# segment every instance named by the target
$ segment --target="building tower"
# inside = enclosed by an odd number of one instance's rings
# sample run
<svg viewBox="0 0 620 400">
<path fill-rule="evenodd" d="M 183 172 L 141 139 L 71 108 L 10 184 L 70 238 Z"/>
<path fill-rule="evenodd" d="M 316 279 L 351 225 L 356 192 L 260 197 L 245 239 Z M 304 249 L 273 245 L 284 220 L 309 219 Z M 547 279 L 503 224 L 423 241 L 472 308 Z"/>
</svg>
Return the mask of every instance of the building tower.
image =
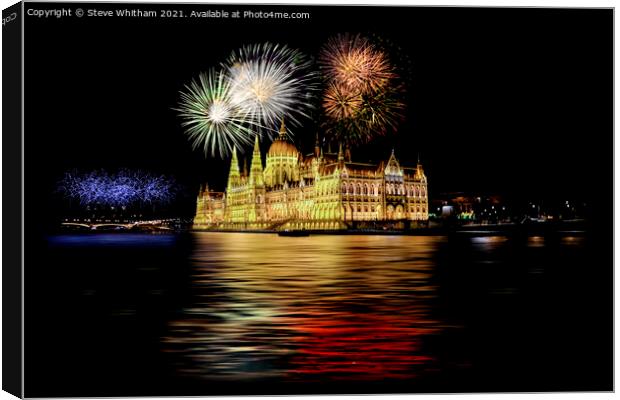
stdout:
<svg viewBox="0 0 620 400">
<path fill-rule="evenodd" d="M 389 220 L 398 220 L 404 218 L 406 210 L 404 179 L 404 174 L 402 169 L 394 154 L 394 149 L 393 149 L 384 171 L 385 199 L 385 218 Z"/>
<path fill-rule="evenodd" d="M 342 141 L 339 145 L 338 158 L 338 163 L 341 168 L 344 164 L 345 158 L 343 151 Z"/>
<path fill-rule="evenodd" d="M 236 146 L 233 149 L 228 181 L 225 200 L 225 219 L 231 221 L 238 221 L 243 218 L 243 214 L 239 208 L 240 198 L 240 194 L 238 190 L 241 184 L 240 170 L 237 155 Z"/>
<path fill-rule="evenodd" d="M 265 220 L 265 188 L 262 163 L 258 136 L 256 134 L 248 181 L 248 202 L 249 206 L 248 215 L 248 222 L 253 223 L 261 222 Z"/>
<path fill-rule="evenodd" d="M 262 161 L 261 156 L 259 142 L 259 138 L 257 134 L 255 137 L 255 142 L 251 162 L 249 181 L 252 184 L 258 186 L 264 186 L 264 182 Z"/>
<path fill-rule="evenodd" d="M 317 131 L 316 135 L 314 151 L 314 155 L 317 159 L 319 157 L 321 152 L 321 148 L 319 139 L 319 135 Z"/>
<path fill-rule="evenodd" d="M 227 186 L 229 189 L 240 185 L 240 172 L 239 165 L 237 157 L 236 147 L 233 147 L 232 158 L 230 167 L 229 172 L 229 176 Z"/>
</svg>

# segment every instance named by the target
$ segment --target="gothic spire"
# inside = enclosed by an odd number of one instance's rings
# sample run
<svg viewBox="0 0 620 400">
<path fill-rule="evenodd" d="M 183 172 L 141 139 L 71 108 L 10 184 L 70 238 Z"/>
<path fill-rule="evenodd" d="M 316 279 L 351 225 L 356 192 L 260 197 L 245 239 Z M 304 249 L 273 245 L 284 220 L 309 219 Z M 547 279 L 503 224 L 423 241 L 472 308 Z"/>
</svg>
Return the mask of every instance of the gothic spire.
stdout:
<svg viewBox="0 0 620 400">
<path fill-rule="evenodd" d="M 249 176 L 248 175 L 248 159 L 246 156 L 244 160 L 243 172 L 242 176 L 245 177 Z"/>
<path fill-rule="evenodd" d="M 279 132 L 279 137 L 283 139 L 286 138 L 286 129 L 284 121 L 284 117 L 282 117 L 281 122 L 281 124 Z"/>
<path fill-rule="evenodd" d="M 320 146 L 319 135 L 317 131 L 316 136 L 314 152 L 315 157 L 319 157 L 321 150 Z"/>
<path fill-rule="evenodd" d="M 352 161 L 351 151 L 351 147 L 347 144 L 345 147 L 344 153 L 344 157 L 345 161 L 350 162 Z"/>
<path fill-rule="evenodd" d="M 255 183 L 259 185 L 263 185 L 263 169 L 258 134 L 255 137 L 255 142 L 252 157 L 250 171 L 250 182 Z"/>
<path fill-rule="evenodd" d="M 237 155 L 236 146 L 233 147 L 231 163 L 229 172 L 228 187 L 238 185 L 240 182 L 240 172 L 238 160 Z"/>
</svg>

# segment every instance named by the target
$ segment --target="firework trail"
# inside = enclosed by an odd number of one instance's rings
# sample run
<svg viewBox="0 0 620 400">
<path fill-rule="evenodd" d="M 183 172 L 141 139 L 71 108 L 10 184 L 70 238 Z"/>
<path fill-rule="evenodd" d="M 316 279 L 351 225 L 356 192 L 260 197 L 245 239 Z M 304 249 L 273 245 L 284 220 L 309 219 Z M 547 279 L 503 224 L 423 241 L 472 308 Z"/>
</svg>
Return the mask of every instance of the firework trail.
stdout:
<svg viewBox="0 0 620 400">
<path fill-rule="evenodd" d="M 317 89 L 317 73 L 311 70 L 311 61 L 300 52 L 283 45 L 265 43 L 260 45 L 246 46 L 233 53 L 224 65 L 230 80 L 230 98 L 232 104 L 242 109 L 248 117 L 257 121 L 261 128 L 260 133 L 266 132 L 271 138 L 277 133 L 281 121 L 284 117 L 290 126 L 300 126 L 302 118 L 309 117 L 308 113 L 313 107 L 313 101 L 314 93 Z"/>
<path fill-rule="evenodd" d="M 327 84 L 321 104 L 327 120 L 326 124 L 327 132 L 333 139 L 350 146 L 369 142 L 377 135 L 385 135 L 390 129 L 395 130 L 403 112 L 404 104 L 399 100 L 404 88 L 399 82 L 399 77 L 385 52 L 366 38 L 359 35 L 342 34 L 329 39 L 320 54 L 319 62 Z"/>
<path fill-rule="evenodd" d="M 232 152 L 233 147 L 243 150 L 244 145 L 251 145 L 254 132 L 258 127 L 258 121 L 244 109 L 232 101 L 231 84 L 229 77 L 222 71 L 209 70 L 209 72 L 200 74 L 198 79 L 185 86 L 186 91 L 181 93 L 180 107 L 176 109 L 183 120 L 182 124 L 194 148 L 202 148 L 206 154 L 217 155 L 223 158 Z"/>
</svg>

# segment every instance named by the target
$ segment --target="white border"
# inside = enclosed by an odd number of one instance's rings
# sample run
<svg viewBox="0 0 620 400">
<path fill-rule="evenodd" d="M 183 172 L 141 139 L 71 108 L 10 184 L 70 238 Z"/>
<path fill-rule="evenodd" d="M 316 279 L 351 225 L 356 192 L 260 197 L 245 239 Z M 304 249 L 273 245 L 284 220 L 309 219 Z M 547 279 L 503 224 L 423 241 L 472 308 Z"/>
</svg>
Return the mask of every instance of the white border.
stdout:
<svg viewBox="0 0 620 400">
<path fill-rule="evenodd" d="M 498 6 L 521 7 L 601 7 L 605 8 L 616 7 L 616 1 L 593 0 L 589 1 L 569 0 L 519 1 L 500 0 L 490 1 L 486 0 L 470 1 L 457 0 L 445 1 L 429 0 L 423 1 L 391 0 L 386 1 L 376 0 L 339 0 L 335 2 L 327 0 L 297 0 L 241 1 L 236 0 L 222 1 L 196 1 L 152 0 L 140 2 L 149 3 L 186 3 L 209 4 L 295 4 L 332 5 L 336 4 L 351 5 L 416 5 L 439 6 Z M 375 396 L 371 398 L 380 399 L 416 398 L 421 400 L 446 398 L 453 399 L 480 398 L 493 399 L 497 397 L 509 400 L 526 398 L 527 399 L 539 398 L 552 399 L 604 399 L 617 397 L 615 393 L 553 393 L 549 394 L 480 394 L 462 395 L 405 395 Z M 614 211 L 619 203 L 617 182 L 618 170 L 614 156 Z M 266 400 L 281 399 L 282 396 L 250 396 L 246 397 L 225 397 L 231 400 L 241 399 L 258 398 Z M 618 309 L 618 300 L 614 292 L 614 328 L 617 336 L 618 329 L 615 313 Z M 324 398 L 368 399 L 368 396 L 320 396 Z M 3 10 L 17 2 L 12 0 L 0 0 L 0 5 Z M 614 31 L 614 65 L 617 66 L 616 59 L 615 45 L 618 41 L 618 33 Z M 5 392 L 0 392 L 0 400 L 15 398 Z M 620 248 L 620 239 L 614 234 L 614 249 Z M 310 399 L 318 396 L 285 396 L 296 399 Z M 2 220 L 2 187 L 0 187 L 0 223 Z M 619 145 L 618 141 L 614 140 L 614 154 L 618 154 Z M 614 232 L 620 218 L 614 212 Z M 618 384 L 618 369 L 614 368 L 614 383 Z M 614 287 L 618 287 L 618 277 L 614 269 Z M 614 120 L 618 113 L 618 105 L 614 102 Z M 2 173 L 1 155 L 2 144 L 0 140 L 0 177 Z M 614 101 L 618 86 L 614 78 Z M 127 1 L 110 0 L 109 3 L 127 3 Z M 618 349 L 614 347 L 614 359 L 618 359 Z M 0 319 L 0 344 L 2 337 L 1 331 L 2 323 Z M 0 385 L 1 379 L 2 366 L 0 366 Z M 24 159 L 22 151 L 22 172 Z M 22 125 L 23 121 L 23 102 L 22 104 Z M 22 238 L 22 258 L 23 256 L 23 236 Z M 0 243 L 0 256 L 2 249 L 2 244 Z M 0 296 L 0 308 L 3 303 Z M 22 176 L 22 192 L 23 190 L 23 174 Z M 23 133 L 22 135 L 22 150 L 23 148 Z M 0 242 L 2 237 L 2 232 L 0 232 Z M 22 268 L 22 282 L 23 280 L 23 266 Z M 0 51 L 0 64 L 2 60 Z M 0 288 L 2 279 L 0 275 Z M 180 397 L 171 399 L 184 399 Z M 0 32 L 0 43 L 2 36 Z"/>
</svg>

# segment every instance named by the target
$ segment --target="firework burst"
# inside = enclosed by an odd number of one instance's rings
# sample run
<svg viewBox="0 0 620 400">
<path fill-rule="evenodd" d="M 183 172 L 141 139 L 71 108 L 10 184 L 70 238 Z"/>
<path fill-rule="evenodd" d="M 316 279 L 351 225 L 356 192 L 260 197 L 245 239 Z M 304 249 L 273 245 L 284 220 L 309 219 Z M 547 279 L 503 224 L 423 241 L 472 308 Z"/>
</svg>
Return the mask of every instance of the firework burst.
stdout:
<svg viewBox="0 0 620 400">
<path fill-rule="evenodd" d="M 363 104 L 363 99 L 361 94 L 350 90 L 342 85 L 335 83 L 331 83 L 326 90 L 323 100 L 323 107 L 325 112 L 328 117 L 337 120 L 341 120 L 355 117 L 359 112 Z"/>
<path fill-rule="evenodd" d="M 182 124 L 194 148 L 202 148 L 206 154 L 217 155 L 223 158 L 232 152 L 233 146 L 243 150 L 244 145 L 252 145 L 253 129 L 258 129 L 258 121 L 250 114 L 232 100 L 230 79 L 223 71 L 210 70 L 209 72 L 200 74 L 198 79 L 185 86 L 185 91 L 181 93 L 180 105 L 177 110 L 183 120 Z"/>
<path fill-rule="evenodd" d="M 308 117 L 308 111 L 313 108 L 312 100 L 316 85 L 316 73 L 310 70 L 311 62 L 300 52 L 285 46 L 266 43 L 260 45 L 247 46 L 233 53 L 224 65 L 230 80 L 230 98 L 233 105 L 242 109 L 248 117 L 257 121 L 262 129 L 260 133 L 266 132 L 271 137 L 276 133 L 282 118 L 286 117 L 289 125 L 298 126 L 302 117 Z"/>
<path fill-rule="evenodd" d="M 403 112 L 406 105 L 400 99 L 400 95 L 404 90 L 402 86 L 398 84 L 394 84 L 386 87 L 382 90 L 374 91 L 363 96 L 363 101 L 359 111 L 359 116 L 358 120 L 366 126 L 366 130 L 371 134 L 385 135 L 389 129 L 396 130 L 399 122 L 404 118 Z"/>
<path fill-rule="evenodd" d="M 345 34 L 330 38 L 321 52 L 319 60 L 326 77 L 345 86 L 350 90 L 364 93 L 378 90 L 386 86 L 395 75 L 386 54 L 378 49 L 365 38 L 359 35 L 352 36 Z"/>
<path fill-rule="evenodd" d="M 164 176 L 156 176 L 139 170 L 137 171 L 124 169 L 114 173 L 108 173 L 102 170 L 85 173 L 80 173 L 76 171 L 67 172 L 63 178 L 58 184 L 58 190 L 70 199 L 75 200 L 84 205 L 126 206 L 134 204 L 164 204 L 172 201 L 176 193 L 176 185 L 172 179 Z"/>
<path fill-rule="evenodd" d="M 386 53 L 366 38 L 359 35 L 343 34 L 330 39 L 322 49 L 319 60 L 327 85 L 323 96 L 322 105 L 327 120 L 325 125 L 333 140 L 343 142 L 347 145 L 355 145 L 369 142 L 377 135 L 385 135 L 389 129 L 395 130 L 403 114 L 404 104 L 399 99 L 404 87 L 398 83 L 399 78 Z"/>
</svg>

